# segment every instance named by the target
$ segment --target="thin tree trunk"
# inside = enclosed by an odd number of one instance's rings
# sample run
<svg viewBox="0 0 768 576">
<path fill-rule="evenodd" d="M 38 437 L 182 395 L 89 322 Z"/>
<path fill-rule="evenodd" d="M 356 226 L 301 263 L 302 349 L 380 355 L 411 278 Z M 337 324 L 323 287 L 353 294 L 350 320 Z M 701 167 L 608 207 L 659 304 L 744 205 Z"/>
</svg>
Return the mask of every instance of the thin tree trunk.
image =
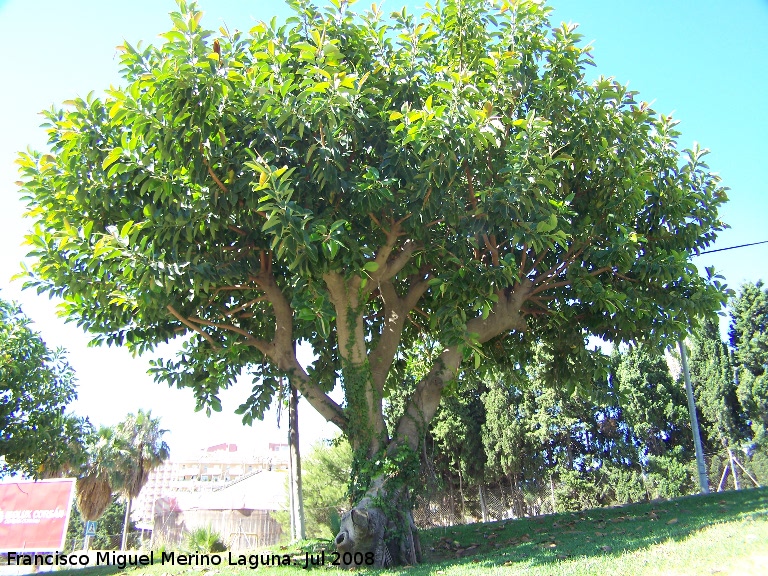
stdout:
<svg viewBox="0 0 768 576">
<path fill-rule="evenodd" d="M 555 491 L 554 488 L 553 476 L 554 475 L 550 474 L 550 489 L 552 508 L 552 512 L 555 513 L 557 512 L 556 505 Z"/>
<path fill-rule="evenodd" d="M 488 522 L 488 517 L 486 501 L 485 496 L 483 484 L 479 484 L 479 495 L 481 512 L 482 522 L 484 523 Z"/>
<path fill-rule="evenodd" d="M 735 490 L 739 490 L 740 489 L 738 477 L 736 469 L 734 463 L 734 457 L 732 452 L 730 448 L 727 448 L 729 459 L 731 469 L 734 480 Z"/>
<path fill-rule="evenodd" d="M 725 466 L 719 483 L 717 491 L 721 492 L 724 486 L 725 481 L 730 468 L 729 466 Z"/>
<path fill-rule="evenodd" d="M 291 393 L 289 401 L 289 445 L 292 477 L 291 482 L 291 490 L 293 494 L 292 500 L 292 516 L 295 520 L 295 528 L 294 539 L 303 540 L 306 538 L 304 515 L 301 472 L 301 462 L 299 442 L 298 415 L 298 392 L 296 388 L 291 385 Z"/>
<path fill-rule="evenodd" d="M 297 540 L 297 532 L 296 528 L 297 524 L 296 520 L 294 500 L 294 489 L 295 477 L 293 459 L 289 448 L 289 460 L 288 464 L 289 468 L 289 507 L 290 529 L 290 537 L 292 542 Z M 289 433 L 289 446 L 290 448 L 290 431 Z"/>
<path fill-rule="evenodd" d="M 740 469 L 741 468 L 745 475 L 747 475 L 752 482 L 754 483 L 755 487 L 761 487 L 761 486 L 757 479 L 740 463 L 738 459 L 734 456 L 733 459 Z"/>
<path fill-rule="evenodd" d="M 127 545 L 128 531 L 130 516 L 132 505 L 132 498 L 128 496 L 123 526 L 123 531 L 121 545 L 121 551 L 126 550 Z"/>
</svg>

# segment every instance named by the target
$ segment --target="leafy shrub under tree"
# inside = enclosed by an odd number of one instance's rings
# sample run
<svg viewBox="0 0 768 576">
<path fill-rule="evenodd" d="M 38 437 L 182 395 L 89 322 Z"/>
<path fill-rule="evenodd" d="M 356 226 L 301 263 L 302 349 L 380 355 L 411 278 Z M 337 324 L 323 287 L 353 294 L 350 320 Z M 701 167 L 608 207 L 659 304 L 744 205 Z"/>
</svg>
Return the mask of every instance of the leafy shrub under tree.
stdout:
<svg viewBox="0 0 768 576">
<path fill-rule="evenodd" d="M 215 531 L 210 527 L 202 527 L 191 530 L 186 536 L 184 543 L 184 549 L 189 553 L 215 553 L 227 551 L 227 546 L 219 533 Z"/>
</svg>

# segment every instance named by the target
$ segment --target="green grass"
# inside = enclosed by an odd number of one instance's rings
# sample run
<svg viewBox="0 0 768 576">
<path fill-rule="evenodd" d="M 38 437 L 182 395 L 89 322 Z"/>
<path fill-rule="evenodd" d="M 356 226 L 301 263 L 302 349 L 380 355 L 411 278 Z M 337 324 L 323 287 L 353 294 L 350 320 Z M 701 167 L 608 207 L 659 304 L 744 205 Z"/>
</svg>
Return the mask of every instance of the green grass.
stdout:
<svg viewBox="0 0 768 576">
<path fill-rule="evenodd" d="M 553 515 L 528 519 L 434 529 L 420 533 L 427 562 L 417 567 L 406 567 L 380 572 L 363 568 L 353 573 L 419 576 L 435 575 L 460 576 L 487 574 L 524 574 L 528 576 L 590 575 L 594 574 L 663 575 L 669 574 L 758 575 L 768 574 L 768 488 L 757 489 L 682 498 L 677 500 Z M 97 576 L 120 575 L 178 576 L 194 573 L 240 576 L 253 573 L 252 569 L 226 566 L 226 560 L 219 567 L 199 567 L 158 565 L 125 571 L 101 567 L 72 571 L 72 576 Z M 301 567 L 260 567 L 258 572 L 285 575 L 307 574 Z M 303 557 L 304 552 L 293 547 L 274 550 L 281 554 L 288 553 Z M 318 574 L 349 573 L 327 568 L 314 570 Z M 70 571 L 62 571 L 59 575 L 66 576 Z"/>
</svg>

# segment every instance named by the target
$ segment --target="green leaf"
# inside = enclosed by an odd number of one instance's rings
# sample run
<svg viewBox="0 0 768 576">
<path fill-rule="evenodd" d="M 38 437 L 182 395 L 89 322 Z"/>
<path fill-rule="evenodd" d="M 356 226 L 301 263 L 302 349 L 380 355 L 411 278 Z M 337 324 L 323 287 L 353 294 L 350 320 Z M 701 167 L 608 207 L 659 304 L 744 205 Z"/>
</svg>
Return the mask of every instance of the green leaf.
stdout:
<svg viewBox="0 0 768 576">
<path fill-rule="evenodd" d="M 540 233 L 546 233 L 550 232 L 556 228 L 558 223 L 556 214 L 551 214 L 548 219 L 539 222 L 536 227 L 536 231 Z"/>
<path fill-rule="evenodd" d="M 124 224 L 120 231 L 119 235 L 122 237 L 128 237 L 134 224 L 134 221 L 130 220 Z"/>
<path fill-rule="evenodd" d="M 122 156 L 123 152 L 122 148 L 117 147 L 117 148 L 112 149 L 102 162 L 102 169 L 106 169 L 113 164 Z"/>
</svg>

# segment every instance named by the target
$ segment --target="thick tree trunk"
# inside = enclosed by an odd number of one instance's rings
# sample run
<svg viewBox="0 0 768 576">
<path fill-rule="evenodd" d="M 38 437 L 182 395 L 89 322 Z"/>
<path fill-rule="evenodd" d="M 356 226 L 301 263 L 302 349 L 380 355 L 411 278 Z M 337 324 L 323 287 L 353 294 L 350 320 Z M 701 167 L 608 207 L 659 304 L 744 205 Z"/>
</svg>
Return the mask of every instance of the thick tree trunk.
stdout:
<svg viewBox="0 0 768 576">
<path fill-rule="evenodd" d="M 438 408 L 445 386 L 457 377 L 464 355 L 463 344 L 446 345 L 427 374 L 417 384 L 390 436 L 384 419 L 383 406 L 386 379 L 397 353 L 406 319 L 428 287 L 429 274 L 422 272 L 413 278 L 404 294 L 399 291 L 392 280 L 407 262 L 416 247 L 413 243 L 405 242 L 396 254 L 392 254 L 401 232 L 394 222 L 387 234 L 387 244 L 378 251 L 375 260 L 376 267 L 365 277 L 347 277 L 337 272 L 328 272 L 323 276 L 330 299 L 336 311 L 336 331 L 346 402 L 343 417 L 344 431 L 352 446 L 354 455 L 351 489 L 356 506 L 344 515 L 336 542 L 341 561 L 350 566 L 367 565 L 382 567 L 404 564 L 413 565 L 421 560 L 421 550 L 412 514 L 413 502 L 412 491 L 419 482 L 418 467 L 424 433 Z M 480 345 L 509 330 L 524 331 L 528 325 L 520 309 L 534 287 L 532 280 L 524 279 L 512 288 L 496 292 L 497 300 L 489 314 L 472 318 L 466 323 L 466 331 Z M 384 323 L 380 334 L 366 334 L 365 306 L 375 290 L 381 300 Z"/>
<path fill-rule="evenodd" d="M 343 564 L 348 567 L 371 566 L 378 568 L 401 565 L 414 565 L 422 561 L 421 545 L 413 518 L 411 501 L 405 493 L 403 488 L 388 490 L 385 478 L 381 476 L 373 480 L 372 487 L 361 501 L 341 518 L 340 532 L 336 537 L 335 542 Z"/>
</svg>

